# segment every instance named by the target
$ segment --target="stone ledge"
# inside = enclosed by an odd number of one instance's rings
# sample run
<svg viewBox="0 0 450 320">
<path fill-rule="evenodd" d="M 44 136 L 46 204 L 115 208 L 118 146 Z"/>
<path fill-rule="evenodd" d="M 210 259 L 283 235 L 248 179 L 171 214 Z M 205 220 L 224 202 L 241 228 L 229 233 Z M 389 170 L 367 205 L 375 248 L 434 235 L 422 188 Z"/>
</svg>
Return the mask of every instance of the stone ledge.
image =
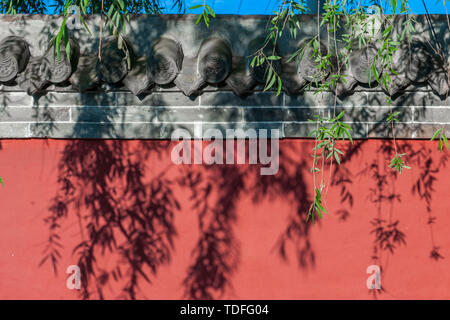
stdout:
<svg viewBox="0 0 450 320">
<path fill-rule="evenodd" d="M 241 109 L 235 107 L 227 108 L 203 108 L 181 107 L 156 107 L 148 106 L 108 107 L 96 107 L 91 106 L 87 107 L 72 107 L 72 122 L 123 123 L 137 122 L 144 123 L 167 122 L 167 123 L 190 122 L 239 122 L 243 120 Z"/>
<path fill-rule="evenodd" d="M 336 100 L 338 106 L 334 107 L 334 97 L 326 92 L 323 99 L 316 100 L 318 96 L 308 92 L 301 96 L 276 95 L 268 92 L 261 92 L 244 99 L 236 98 L 231 92 L 208 92 L 203 96 L 192 99 L 179 92 L 154 93 L 141 99 L 127 92 L 96 93 L 54 93 L 31 98 L 20 93 L 9 93 L 3 96 L 12 103 L 6 103 L 0 107 L 0 122 L 3 126 L 0 134 L 2 138 L 51 137 L 58 138 L 81 138 L 168 139 L 172 130 L 186 123 L 189 130 L 190 124 L 200 123 L 206 128 L 216 128 L 220 130 L 227 128 L 278 128 L 284 132 L 280 137 L 293 138 L 302 138 L 307 136 L 313 126 L 307 121 L 317 114 L 328 117 L 345 110 L 343 121 L 353 126 L 354 138 L 388 138 L 392 136 L 390 127 L 385 121 L 390 111 L 399 111 L 397 129 L 397 138 L 431 138 L 434 128 L 447 127 L 450 123 L 450 107 L 446 106 L 447 100 L 437 100 L 428 92 L 409 92 L 404 94 L 405 106 L 395 102 L 392 106 L 381 105 L 363 105 L 366 99 L 375 101 L 375 94 L 363 92 L 344 98 Z M 327 101 L 328 105 L 322 105 L 319 101 Z"/>
<path fill-rule="evenodd" d="M 40 121 L 57 122 L 70 122 L 70 108 L 64 107 L 59 108 L 49 107 L 42 107 L 38 108 L 34 107 L 9 107 L 0 109 L 0 122 L 30 122 L 35 121 L 42 122 Z"/>
<path fill-rule="evenodd" d="M 397 123 L 395 126 L 395 130 L 396 138 L 401 139 L 430 139 L 433 135 L 437 129 L 442 128 L 444 133 L 448 136 L 450 136 L 450 124 L 425 124 Z M 389 124 L 384 123 L 382 124 L 368 124 L 368 138 L 392 138 L 392 130 Z"/>
<path fill-rule="evenodd" d="M 12 124 L 0 123 L 0 134 L 5 138 L 45 138 L 68 139 L 161 139 L 165 140 L 170 139 L 173 132 L 177 129 L 185 129 L 194 140 L 199 138 L 196 130 L 201 126 L 203 134 L 206 130 L 215 129 L 220 131 L 223 137 L 226 137 L 228 128 L 234 130 L 240 129 L 244 131 L 250 130 L 254 130 L 258 138 L 261 129 L 266 130 L 267 137 L 271 137 L 271 130 L 274 129 L 278 130 L 278 138 L 284 138 L 283 129 L 283 123 L 279 122 L 220 123 L 158 123 L 85 123 L 47 123 L 38 122 L 34 123 L 28 123 Z"/>
<path fill-rule="evenodd" d="M 316 129 L 318 125 L 308 122 L 285 122 L 284 125 L 284 138 L 310 138 L 309 133 Z M 368 123 L 346 123 L 352 126 L 352 139 L 363 139 L 368 138 Z"/>
<path fill-rule="evenodd" d="M 57 123 L 49 122 L 0 122 L 0 135 L 2 139 L 20 138 L 45 138 L 68 139 L 155 139 L 166 140 L 171 138 L 172 132 L 176 129 L 186 129 L 192 138 L 198 138 L 193 127 L 201 125 L 203 132 L 209 129 L 218 129 L 225 138 L 227 129 L 255 130 L 258 137 L 258 130 L 266 129 L 270 137 L 270 129 L 278 129 L 280 138 L 310 138 L 309 133 L 316 128 L 316 125 L 308 122 L 234 122 L 212 123 L 190 122 L 169 123 L 165 122 L 158 123 L 138 122 L 111 123 L 97 122 L 81 122 L 77 123 L 61 122 Z M 395 130 L 397 139 L 430 139 L 437 129 L 442 128 L 446 134 L 450 137 L 450 123 L 444 123 L 396 123 Z M 386 138 L 392 138 L 392 130 L 390 125 L 386 123 L 357 123 L 345 122 L 352 127 L 352 138 L 357 139 Z"/>
<path fill-rule="evenodd" d="M 331 92 L 317 93 L 307 91 L 294 96 L 283 93 L 277 96 L 275 92 L 258 92 L 246 97 L 236 97 L 233 92 L 220 90 L 204 92 L 201 96 L 187 97 L 180 91 L 149 92 L 145 95 L 136 96 L 129 92 L 117 91 L 100 91 L 79 93 L 75 92 L 49 92 L 44 95 L 29 96 L 22 92 L 6 92 L 0 90 L 0 107 L 29 106 L 50 106 L 54 107 L 63 106 L 126 106 L 179 107 L 263 107 L 312 107 L 321 106 L 353 108 L 372 106 L 388 107 L 384 92 L 359 92 L 343 97 L 335 97 Z M 450 107 L 450 98 L 440 98 L 430 91 L 405 91 L 392 102 L 392 107 L 415 106 L 424 108 L 433 107 Z"/>
</svg>

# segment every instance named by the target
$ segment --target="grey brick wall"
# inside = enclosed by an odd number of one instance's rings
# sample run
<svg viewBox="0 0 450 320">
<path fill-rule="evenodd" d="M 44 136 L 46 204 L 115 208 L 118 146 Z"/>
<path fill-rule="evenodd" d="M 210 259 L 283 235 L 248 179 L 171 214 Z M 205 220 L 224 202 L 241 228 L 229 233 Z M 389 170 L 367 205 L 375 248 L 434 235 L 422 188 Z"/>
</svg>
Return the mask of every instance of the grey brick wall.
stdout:
<svg viewBox="0 0 450 320">
<path fill-rule="evenodd" d="M 390 110 L 400 111 L 399 121 L 396 125 L 396 136 L 400 138 L 413 139 L 429 139 L 437 128 L 442 128 L 450 135 L 450 99 L 442 100 L 430 91 L 405 91 L 388 107 L 384 93 L 375 91 L 357 92 L 343 99 L 336 98 L 336 108 L 332 93 L 315 94 L 309 91 L 295 97 L 283 93 L 278 96 L 273 92 L 256 92 L 246 98 L 240 98 L 228 91 L 210 91 L 193 98 L 176 91 L 153 92 L 141 100 L 128 92 L 79 93 L 73 92 L 49 92 L 45 95 L 38 97 L 29 96 L 23 92 L 0 92 L 0 138 L 108 138 L 131 139 L 168 139 L 175 128 L 186 128 L 194 136 L 194 124 L 202 124 L 202 129 L 216 128 L 225 133 L 225 129 L 279 129 L 281 138 L 305 138 L 315 125 L 308 122 L 314 114 L 331 115 L 345 110 L 344 121 L 352 126 L 354 138 L 388 138 L 392 135 L 390 126 L 384 121 Z"/>
<path fill-rule="evenodd" d="M 132 18 L 126 36 L 135 55 L 147 63 L 146 68 L 138 68 L 139 64 L 134 64 L 129 81 L 116 82 L 100 81 L 97 69 L 91 76 L 92 67 L 78 67 L 76 71 L 68 73 L 65 81 L 55 82 L 35 76 L 30 60 L 44 56 L 54 26 L 60 25 L 62 18 L 57 16 L 18 16 L 0 15 L 0 41 L 11 36 L 21 36 L 29 46 L 30 61 L 24 71 L 17 70 L 15 78 L 0 82 L 0 138 L 70 138 L 169 139 L 175 129 L 184 128 L 194 136 L 194 125 L 201 123 L 204 131 L 213 127 L 224 132 L 228 129 L 279 129 L 281 138 L 305 138 L 315 125 L 308 122 L 315 114 L 330 115 L 345 110 L 344 121 L 352 126 L 354 138 L 389 138 L 393 133 L 385 120 L 390 110 L 400 111 L 399 121 L 396 125 L 396 137 L 410 139 L 429 139 L 438 127 L 450 135 L 450 99 L 442 97 L 441 80 L 446 77 L 442 66 L 429 70 L 429 77 L 440 75 L 433 80 L 418 83 L 412 80 L 410 85 L 397 94 L 391 106 L 387 106 L 385 92 L 369 89 L 363 82 L 347 92 L 347 98 L 336 98 L 333 93 L 315 94 L 283 86 L 283 92 L 278 96 L 273 92 L 262 92 L 262 84 L 253 82 L 248 69 L 244 72 L 249 42 L 265 34 L 268 16 L 217 16 L 210 28 L 195 24 L 196 15 L 170 16 L 154 16 L 140 15 Z M 146 58 L 151 57 L 151 42 L 166 36 L 175 37 L 184 54 L 183 66 L 172 83 L 145 83 L 147 69 L 151 67 Z M 202 42 L 209 37 L 219 38 L 228 43 L 232 54 L 230 72 L 221 83 L 208 82 L 195 71 L 199 63 L 198 58 Z M 296 66 L 283 61 L 298 49 L 298 41 L 316 35 L 316 16 L 301 15 L 302 27 L 296 39 L 292 39 L 286 31 L 280 39 L 278 52 L 282 57 L 282 76 L 289 77 L 286 85 L 300 76 L 289 78 Z M 81 57 L 97 56 L 99 40 L 99 17 L 91 16 L 86 20 L 93 33 L 92 37 L 86 32 L 75 32 L 70 36 L 79 43 Z M 439 32 L 437 36 L 443 47 L 449 48 L 450 36 L 445 15 L 432 15 L 431 19 Z M 433 41 L 425 16 L 416 16 L 416 35 L 424 44 Z M 82 89 L 77 85 L 78 77 L 93 85 Z M 206 82 L 193 89 L 190 85 L 200 79 Z M 327 39 L 326 28 L 321 28 L 321 39 Z M 405 16 L 396 16 L 396 23 L 400 26 Z M 33 87 L 45 80 L 45 84 L 34 91 Z M 448 67 L 450 59 L 447 53 L 447 61 L 442 61 L 443 66 Z M 0 74 L 9 70 L 2 66 Z M 245 91 L 239 87 L 248 85 Z M 87 89 L 96 91 L 78 92 Z M 405 64 L 400 58 L 398 64 Z"/>
</svg>

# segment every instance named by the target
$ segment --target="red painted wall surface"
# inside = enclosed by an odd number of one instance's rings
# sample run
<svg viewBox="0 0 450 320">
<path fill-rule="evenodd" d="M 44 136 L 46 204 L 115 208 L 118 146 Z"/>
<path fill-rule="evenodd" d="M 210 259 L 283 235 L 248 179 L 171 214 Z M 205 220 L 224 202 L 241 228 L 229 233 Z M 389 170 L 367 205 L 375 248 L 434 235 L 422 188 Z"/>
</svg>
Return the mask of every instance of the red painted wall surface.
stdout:
<svg viewBox="0 0 450 320">
<path fill-rule="evenodd" d="M 379 140 L 361 141 L 345 148 L 347 157 L 332 179 L 326 198 L 327 215 L 317 224 L 304 221 L 314 191 L 310 172 L 312 140 L 285 140 L 280 142 L 280 170 L 276 176 L 260 176 L 257 165 L 174 165 L 170 159 L 171 144 L 159 141 L 116 141 L 2 140 L 0 155 L 0 174 L 5 184 L 0 190 L 0 299 L 78 299 L 84 291 L 91 298 L 118 298 L 177 299 L 185 297 L 251 299 L 450 299 L 450 233 L 448 152 L 438 153 L 436 144 L 424 141 L 400 141 L 401 152 L 407 152 L 406 161 L 413 168 L 395 176 L 386 165 L 392 156 L 391 142 Z M 85 274 L 82 291 L 66 289 L 66 266 L 81 264 Z M 383 292 L 369 291 L 366 286 L 367 266 L 380 264 Z M 89 262 L 79 257 L 90 250 L 94 259 L 91 272 L 87 267 Z M 59 252 L 46 250 L 51 233 L 57 243 L 52 246 Z M 49 252 L 55 253 L 56 274 L 50 256 L 40 265 Z M 57 225 L 50 233 L 49 224 L 52 220 Z M 173 232 L 173 248 L 169 243 L 170 232 Z M 139 271 L 148 276 L 148 283 Z"/>
</svg>

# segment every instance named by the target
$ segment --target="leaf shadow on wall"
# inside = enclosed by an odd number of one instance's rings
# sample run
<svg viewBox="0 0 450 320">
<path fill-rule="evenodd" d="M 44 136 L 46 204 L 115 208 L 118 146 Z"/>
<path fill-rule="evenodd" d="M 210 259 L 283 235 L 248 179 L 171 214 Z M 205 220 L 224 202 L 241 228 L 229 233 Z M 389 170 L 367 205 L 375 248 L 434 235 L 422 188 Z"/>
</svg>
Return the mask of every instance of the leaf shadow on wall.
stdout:
<svg viewBox="0 0 450 320">
<path fill-rule="evenodd" d="M 239 258 L 239 244 L 233 232 L 233 225 L 238 218 L 236 207 L 242 197 L 252 197 L 254 203 L 259 203 L 265 199 L 276 200 L 281 198 L 288 199 L 294 203 L 296 210 L 291 216 L 288 224 L 275 245 L 283 259 L 287 259 L 286 243 L 291 242 L 294 246 L 300 268 L 314 267 L 315 257 L 309 235 L 311 224 L 306 221 L 307 207 L 310 200 L 304 180 L 306 166 L 303 160 L 293 160 L 282 148 L 279 155 L 283 160 L 276 175 L 259 176 L 261 165 L 248 165 L 243 166 L 233 165 L 225 165 L 203 166 L 204 170 L 189 169 L 187 173 L 181 177 L 181 185 L 192 191 L 193 208 L 199 213 L 199 222 L 200 236 L 196 246 L 193 251 L 194 262 L 190 267 L 184 282 L 186 298 L 195 299 L 212 299 L 218 296 L 223 297 L 226 288 L 231 290 L 231 276 L 238 266 Z M 211 194 L 217 195 L 211 205 L 208 200 Z"/>
<path fill-rule="evenodd" d="M 175 226 L 175 215 L 182 209 L 175 188 L 182 188 L 191 194 L 190 205 L 198 215 L 199 239 L 192 251 L 193 259 L 183 283 L 186 299 L 210 299 L 221 297 L 231 286 L 231 278 L 239 263 L 239 242 L 233 231 L 237 217 L 236 206 L 243 196 L 252 195 L 256 203 L 266 197 L 290 199 L 298 207 L 276 244 L 282 257 L 287 259 L 286 242 L 292 242 L 296 248 L 299 266 L 305 268 L 313 266 L 315 262 L 313 247 L 309 237 L 311 225 L 305 220 L 309 198 L 304 177 L 307 166 L 303 161 L 285 155 L 280 151 L 281 162 L 278 174 L 274 176 L 260 176 L 260 165 L 243 165 L 177 166 L 171 163 L 165 168 L 158 168 L 158 158 L 170 156 L 170 141 L 153 142 L 142 140 L 131 143 L 121 140 L 70 140 L 64 147 L 58 169 L 59 190 L 52 201 L 49 215 L 44 219 L 50 231 L 40 266 L 49 262 L 56 274 L 64 245 L 61 236 L 63 223 L 76 216 L 81 240 L 72 250 L 81 271 L 81 295 L 83 299 L 107 298 L 106 289 L 114 282 L 121 285 L 121 292 L 115 297 L 135 299 L 146 296 L 139 286 L 140 281 L 150 282 L 161 266 L 170 263 L 177 233 Z M 112 121 L 121 115 L 118 108 L 97 109 L 82 107 L 73 134 L 78 137 L 91 135 L 90 130 L 96 130 L 95 134 L 113 138 L 123 128 Z M 115 255 L 117 259 L 113 267 L 106 268 L 99 262 L 106 255 Z M 96 102 L 97 106 L 113 105 L 108 95 L 101 95 Z M 93 105 L 92 96 L 80 95 L 80 105 Z M 84 119 L 92 121 L 92 117 L 103 126 L 90 126 Z M 172 170 L 178 170 L 175 176 L 167 174 Z"/>
<path fill-rule="evenodd" d="M 361 140 L 346 148 L 342 165 L 336 168 L 332 185 L 340 189 L 341 207 L 336 212 L 344 222 L 349 219 L 354 203 L 354 195 L 351 186 L 355 178 L 364 177 L 369 177 L 372 184 L 368 186 L 370 193 L 367 200 L 376 207 L 376 214 L 371 221 L 372 228 L 369 235 L 373 237 L 372 251 L 370 257 L 374 265 L 380 265 L 381 272 L 385 277 L 389 261 L 394 255 L 398 248 L 406 245 L 407 234 L 402 229 L 402 224 L 399 216 L 395 214 L 395 204 L 401 204 L 401 193 L 396 191 L 396 183 L 402 176 L 388 167 L 389 162 L 395 153 L 392 141 L 381 140 L 376 152 L 377 156 L 370 161 L 363 164 L 360 171 L 352 172 L 346 167 L 346 163 L 360 154 L 367 140 Z M 435 191 L 434 184 L 438 179 L 439 173 L 446 165 L 449 156 L 444 153 L 437 156 L 437 145 L 430 143 L 422 143 L 418 144 L 412 143 L 407 140 L 398 140 L 399 153 L 406 153 L 406 164 L 412 167 L 414 178 L 414 183 L 411 188 L 411 194 L 422 200 L 425 206 L 428 217 L 427 226 L 430 230 L 430 238 L 431 246 L 429 258 L 436 261 L 444 258 L 441 254 L 434 235 L 433 228 L 437 218 L 431 214 L 432 195 Z M 380 289 L 373 289 L 368 292 L 376 299 L 382 292 L 389 292 L 383 284 Z M 380 130 L 378 126 L 373 130 Z"/>
</svg>

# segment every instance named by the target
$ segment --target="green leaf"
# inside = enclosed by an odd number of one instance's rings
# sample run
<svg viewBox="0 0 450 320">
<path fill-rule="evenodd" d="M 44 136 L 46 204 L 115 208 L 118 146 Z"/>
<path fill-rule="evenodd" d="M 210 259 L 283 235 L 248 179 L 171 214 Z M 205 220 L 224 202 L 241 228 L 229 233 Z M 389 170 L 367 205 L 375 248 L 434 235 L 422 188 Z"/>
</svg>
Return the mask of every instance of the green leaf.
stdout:
<svg viewBox="0 0 450 320">
<path fill-rule="evenodd" d="M 258 57 L 259 56 L 255 56 L 251 61 L 250 65 L 253 69 L 254 68 L 256 61 Z"/>
<path fill-rule="evenodd" d="M 339 165 L 341 164 L 339 156 L 337 152 L 335 152 L 334 155 L 336 160 Z"/>
<path fill-rule="evenodd" d="M 116 28 L 119 28 L 120 26 L 121 15 L 119 14 L 117 14 L 115 21 Z"/>
<path fill-rule="evenodd" d="M 436 131 L 432 137 L 430 141 L 431 141 L 435 140 L 440 133 L 441 133 L 442 129 L 443 128 L 440 128 L 437 130 Z"/>
<path fill-rule="evenodd" d="M 84 0 L 81 2 L 81 6 L 83 14 L 87 14 L 87 10 L 86 12 L 87 8 L 88 0 Z"/>
<path fill-rule="evenodd" d="M 114 11 L 114 5 L 111 5 L 111 6 L 107 14 L 107 16 L 111 18 L 111 16 Z"/>
<path fill-rule="evenodd" d="M 272 78 L 273 73 L 273 69 L 268 65 L 266 70 L 266 72 L 268 68 L 268 73 L 266 79 L 266 87 Z M 263 57 L 260 61 L 262 64 L 264 60 L 264 59 Z"/>
<path fill-rule="evenodd" d="M 445 134 L 442 134 L 442 137 L 445 144 L 448 150 L 449 149 L 450 149 L 448 140 Z"/>
<path fill-rule="evenodd" d="M 397 111 L 398 112 L 393 112 L 391 111 L 388 115 L 387 119 L 386 120 L 387 122 L 391 122 L 393 121 L 397 122 L 399 120 L 396 117 L 401 113 Z"/>
<path fill-rule="evenodd" d="M 371 70 L 374 77 L 377 82 L 379 82 L 379 78 L 377 70 L 375 64 L 372 64 L 372 66 Z M 370 73 L 369 75 L 369 81 L 371 78 Z M 371 83 L 368 84 L 371 85 Z"/>
<path fill-rule="evenodd" d="M 264 89 L 264 91 L 266 91 L 270 89 L 274 84 L 277 78 L 276 74 L 274 74 L 271 79 L 269 83 Z"/>
<path fill-rule="evenodd" d="M 203 15 L 199 15 L 195 23 L 197 25 L 201 20 Z"/>
<path fill-rule="evenodd" d="M 193 10 L 203 7 L 203 5 L 197 5 L 190 7 L 189 10 Z"/>
<path fill-rule="evenodd" d="M 321 211 L 317 206 L 316 204 L 316 211 L 319 217 L 319 218 L 323 218 L 323 214 L 322 216 Z"/>
<path fill-rule="evenodd" d="M 353 144 L 353 140 L 351 134 L 347 131 L 345 131 L 345 133 L 352 144 Z"/>
<path fill-rule="evenodd" d="M 278 83 L 277 96 L 280 95 L 282 88 L 282 81 L 281 77 L 278 77 Z"/>
<path fill-rule="evenodd" d="M 80 19 L 83 25 L 90 35 L 93 36 L 93 35 L 85 21 L 83 17 L 80 18 Z"/>
<path fill-rule="evenodd" d="M 65 47 L 65 50 L 68 61 L 70 62 L 70 51 L 71 53 L 69 37 L 67 28 L 65 28 L 63 34 L 63 39 Z"/>
<path fill-rule="evenodd" d="M 352 127 L 349 125 L 345 123 L 341 123 L 341 126 L 349 130 L 352 130 Z"/>
<path fill-rule="evenodd" d="M 215 18 L 216 17 L 215 13 L 211 7 L 207 4 L 205 6 L 211 16 Z"/>
<path fill-rule="evenodd" d="M 66 28 L 66 22 L 67 18 L 66 17 L 64 18 L 59 31 L 55 39 L 55 46 L 57 57 L 57 61 L 61 60 L 60 59 L 60 46 L 63 35 Z"/>
</svg>

